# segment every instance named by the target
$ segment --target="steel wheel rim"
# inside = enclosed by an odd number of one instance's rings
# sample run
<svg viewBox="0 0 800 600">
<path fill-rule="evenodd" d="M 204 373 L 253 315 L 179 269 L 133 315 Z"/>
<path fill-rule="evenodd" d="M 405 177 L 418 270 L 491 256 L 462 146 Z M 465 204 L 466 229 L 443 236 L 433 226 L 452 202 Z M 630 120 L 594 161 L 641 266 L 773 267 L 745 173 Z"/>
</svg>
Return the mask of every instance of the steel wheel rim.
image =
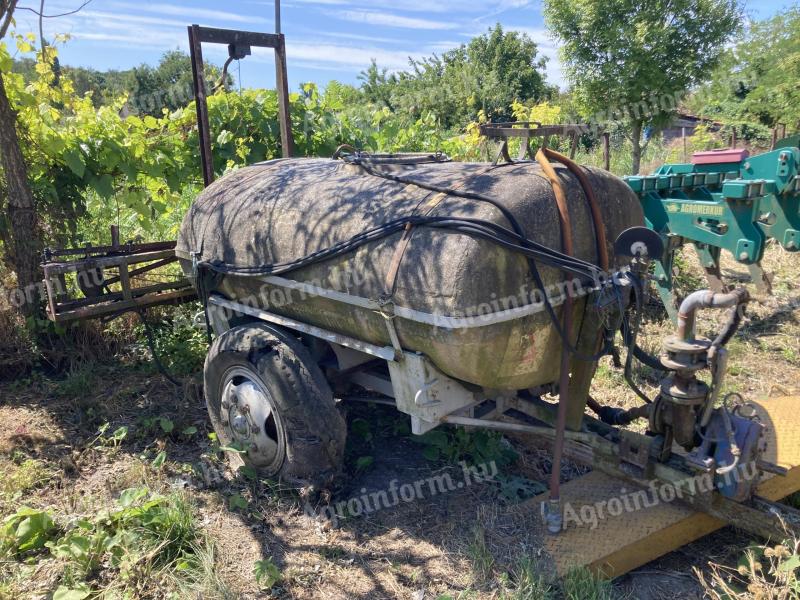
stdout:
<svg viewBox="0 0 800 600">
<path fill-rule="evenodd" d="M 277 471 L 283 463 L 286 453 L 285 433 L 275 401 L 259 377 L 250 370 L 242 367 L 234 367 L 226 372 L 222 379 L 220 417 L 226 436 L 238 448 L 245 451 L 249 464 L 273 472 Z"/>
</svg>

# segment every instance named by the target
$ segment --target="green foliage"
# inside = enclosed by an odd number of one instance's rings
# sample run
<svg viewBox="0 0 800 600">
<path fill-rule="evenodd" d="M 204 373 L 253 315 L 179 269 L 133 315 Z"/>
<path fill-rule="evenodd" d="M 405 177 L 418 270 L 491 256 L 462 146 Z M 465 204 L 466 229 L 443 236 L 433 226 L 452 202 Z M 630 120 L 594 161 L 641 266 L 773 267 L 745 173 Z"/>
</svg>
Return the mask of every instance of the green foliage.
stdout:
<svg viewBox="0 0 800 600">
<path fill-rule="evenodd" d="M 769 136 L 768 128 L 782 122 L 792 127 L 800 125 L 800 35 L 800 5 L 796 4 L 778 15 L 764 21 L 752 23 L 738 39 L 734 47 L 727 51 L 721 64 L 711 74 L 710 81 L 692 96 L 691 105 L 696 111 L 738 127 L 741 138 L 767 140 Z M 759 129 L 758 124 L 765 126 Z"/>
<path fill-rule="evenodd" d="M 574 87 L 574 94 L 584 116 L 598 123 L 621 122 L 633 143 L 633 171 L 638 173 L 642 125 L 648 123 L 663 125 L 673 113 L 679 101 L 691 87 L 703 81 L 718 62 L 726 41 L 738 27 L 740 9 L 738 0 L 711 0 L 699 3 L 691 0 L 654 0 L 650 2 L 632 2 L 628 0 L 546 0 L 544 12 L 548 27 L 560 41 L 567 76 Z"/>
<path fill-rule="evenodd" d="M 18 556 L 27 552 L 44 550 L 67 565 L 57 595 L 63 598 L 77 598 L 91 590 L 90 584 L 101 569 L 109 569 L 120 591 L 137 589 L 142 581 L 163 570 L 181 575 L 199 567 L 198 553 L 202 547 L 202 535 L 195 522 L 191 506 L 180 495 L 160 496 L 151 494 L 145 487 L 125 490 L 111 509 L 72 521 L 62 527 L 57 526 L 49 513 L 24 507 L 5 520 L 0 531 L 0 553 L 11 556 Z"/>
<path fill-rule="evenodd" d="M 110 428 L 110 423 L 106 422 L 100 426 L 98 433 L 95 439 L 89 446 L 93 446 L 96 444 L 101 447 L 117 448 L 124 441 L 128 434 L 129 430 L 128 426 L 120 426 L 108 435 L 108 431 Z"/>
<path fill-rule="evenodd" d="M 560 39 L 568 76 L 575 86 L 575 91 L 587 114 L 635 106 L 648 98 L 685 93 L 691 86 L 701 81 L 716 64 L 723 44 L 738 25 L 739 9 L 737 2 L 730 0 L 715 0 L 703 2 L 660 0 L 637 4 L 628 0 L 545 0 L 545 15 L 551 31 Z M 648 119 L 654 121 L 669 115 L 668 108 Z M 648 121 L 639 117 L 640 122 Z"/>
<path fill-rule="evenodd" d="M 59 586 L 53 594 L 53 600 L 83 600 L 91 595 L 92 591 L 89 585 L 84 583 L 80 583 L 73 587 Z"/>
<path fill-rule="evenodd" d="M 161 116 L 165 110 L 171 112 L 187 105 L 193 99 L 193 81 L 190 55 L 178 50 L 165 52 L 156 68 L 143 64 L 121 74 L 121 88 L 119 95 L 128 94 L 129 104 L 137 114 Z M 221 73 L 220 69 L 206 63 L 204 71 L 207 93 L 211 92 L 216 85 L 220 83 Z M 224 84 L 230 87 L 231 79 L 228 75 Z"/>
<path fill-rule="evenodd" d="M 59 77 L 67 78 L 73 83 L 77 96 L 82 97 L 89 94 L 96 108 L 113 103 L 122 96 L 129 98 L 125 109 L 136 114 L 161 117 L 164 110 L 173 111 L 188 104 L 193 99 L 193 84 L 190 57 L 184 51 L 172 50 L 164 53 L 156 67 L 145 64 L 126 70 L 115 70 L 101 71 L 91 68 L 54 65 Z M 13 72 L 23 75 L 26 83 L 31 84 L 37 77 L 36 61 L 28 56 L 13 59 Z M 220 69 L 207 63 L 204 71 L 207 90 L 209 94 L 221 78 Z M 232 79 L 228 77 L 226 83 L 229 87 Z"/>
<path fill-rule="evenodd" d="M 510 107 L 515 100 L 538 100 L 549 97 L 554 92 L 545 82 L 543 74 L 547 60 L 539 55 L 537 45 L 525 34 L 512 31 L 505 32 L 499 24 L 486 33 L 442 55 L 410 61 L 410 70 L 391 75 L 385 70 L 380 70 L 375 62 L 360 77 L 364 94 L 368 100 L 395 113 L 412 115 L 416 120 L 431 115 L 445 130 L 464 127 L 470 122 L 476 120 L 481 111 L 491 120 L 508 120 L 511 116 Z"/>
<path fill-rule="evenodd" d="M 249 504 L 248 502 L 241 494 L 237 493 L 229 496 L 229 506 L 231 510 L 247 511 Z"/>
<path fill-rule="evenodd" d="M 555 600 L 557 589 L 553 582 L 549 581 L 545 575 L 547 567 L 538 561 L 528 557 L 523 557 L 517 563 L 511 574 L 513 582 L 509 590 L 501 594 L 502 600 Z"/>
<path fill-rule="evenodd" d="M 253 571 L 254 576 L 261 589 L 267 591 L 272 589 L 282 578 L 281 572 L 271 558 L 256 561 Z"/>
<path fill-rule="evenodd" d="M 201 371 L 208 347 L 206 333 L 194 326 L 193 314 L 199 310 L 199 306 L 194 304 L 175 309 L 170 316 L 163 319 L 159 322 L 151 324 L 153 335 L 154 349 L 159 358 L 170 373 L 179 376 L 186 376 Z M 142 354 L 149 356 L 150 351 L 146 333 L 143 325 L 138 325 L 136 329 L 138 341 L 138 346 Z M 172 429 L 167 430 L 168 425 L 163 418 L 160 423 L 161 429 L 166 433 L 171 433 Z"/>
<path fill-rule="evenodd" d="M 517 503 L 531 498 L 546 491 L 547 487 L 544 483 L 537 481 L 533 481 L 523 477 L 515 475 L 500 474 L 496 476 L 500 498 L 509 503 Z"/>
<path fill-rule="evenodd" d="M 83 365 L 69 372 L 64 380 L 59 381 L 54 390 L 55 395 L 62 398 L 78 398 L 88 390 L 92 388 L 96 378 L 95 371 L 95 367 L 91 365 Z"/>
<path fill-rule="evenodd" d="M 461 427 L 450 429 L 435 429 L 419 437 L 413 438 L 426 446 L 422 454 L 431 461 L 443 461 L 454 463 L 465 461 L 472 465 L 486 464 L 494 461 L 499 469 L 514 462 L 519 457 L 516 453 L 503 439 L 500 433 L 482 429 L 470 430 Z"/>
<path fill-rule="evenodd" d="M 614 597 L 613 589 L 610 581 L 598 577 L 586 568 L 574 568 L 569 571 L 562 580 L 561 585 L 564 600 L 612 600 Z"/>
<path fill-rule="evenodd" d="M 495 562 L 494 558 L 487 544 L 485 530 L 480 526 L 475 526 L 472 532 L 472 537 L 467 548 L 467 554 L 472 564 L 473 574 L 474 581 L 479 585 L 487 582 L 491 577 L 494 570 Z"/>
<path fill-rule="evenodd" d="M 52 518 L 47 512 L 27 507 L 22 507 L 14 514 L 6 518 L 0 527 L 0 556 L 12 556 L 42 549 L 52 536 L 58 531 Z"/>
<path fill-rule="evenodd" d="M 0 466 L 2 466 L 3 476 L 0 480 L 0 513 L 5 513 L 5 507 L 20 499 L 24 495 L 46 484 L 52 474 L 51 470 L 44 461 L 28 458 L 23 456 L 12 462 L 0 461 Z"/>
</svg>

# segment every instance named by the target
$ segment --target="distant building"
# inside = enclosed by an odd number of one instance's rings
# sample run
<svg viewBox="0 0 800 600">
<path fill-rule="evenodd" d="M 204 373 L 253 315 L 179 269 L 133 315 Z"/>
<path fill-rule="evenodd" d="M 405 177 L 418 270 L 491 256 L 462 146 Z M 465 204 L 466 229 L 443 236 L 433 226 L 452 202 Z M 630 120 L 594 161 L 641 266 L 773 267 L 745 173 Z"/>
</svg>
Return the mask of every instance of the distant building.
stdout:
<svg viewBox="0 0 800 600">
<path fill-rule="evenodd" d="M 679 111 L 673 118 L 671 122 L 662 131 L 664 143 L 668 144 L 676 139 L 680 139 L 684 135 L 691 136 L 696 128 L 702 124 L 708 126 L 709 131 L 714 132 L 718 131 L 722 128 L 723 124 L 715 120 L 702 118 L 687 112 Z"/>
</svg>

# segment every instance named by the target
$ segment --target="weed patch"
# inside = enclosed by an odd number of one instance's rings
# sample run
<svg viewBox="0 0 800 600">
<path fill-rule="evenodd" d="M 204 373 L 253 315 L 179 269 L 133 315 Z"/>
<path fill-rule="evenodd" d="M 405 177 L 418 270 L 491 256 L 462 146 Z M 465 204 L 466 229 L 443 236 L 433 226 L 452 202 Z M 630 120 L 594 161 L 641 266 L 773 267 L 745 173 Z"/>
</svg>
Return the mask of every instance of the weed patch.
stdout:
<svg viewBox="0 0 800 600">
<path fill-rule="evenodd" d="M 775 600 L 791 600 L 800 597 L 800 540 L 790 540 L 778 545 L 755 545 L 746 550 L 735 568 L 715 564 L 711 564 L 711 571 L 707 578 L 698 568 L 694 570 L 708 597 L 714 600 L 729 600 L 751 598 Z"/>
<path fill-rule="evenodd" d="M 213 578 L 213 560 L 208 558 L 213 551 L 195 519 L 193 507 L 183 495 L 175 494 L 165 496 L 153 494 L 148 488 L 131 488 L 123 492 L 111 508 L 93 512 L 89 515 L 69 519 L 52 515 L 46 511 L 24 507 L 5 519 L 0 534 L 0 555 L 13 559 L 21 566 L 28 556 L 37 555 L 38 560 L 53 559 L 63 567 L 54 597 L 75 598 L 88 596 L 97 592 L 125 597 L 143 597 L 157 592 L 158 597 L 211 585 L 218 588 L 222 584 Z"/>
</svg>

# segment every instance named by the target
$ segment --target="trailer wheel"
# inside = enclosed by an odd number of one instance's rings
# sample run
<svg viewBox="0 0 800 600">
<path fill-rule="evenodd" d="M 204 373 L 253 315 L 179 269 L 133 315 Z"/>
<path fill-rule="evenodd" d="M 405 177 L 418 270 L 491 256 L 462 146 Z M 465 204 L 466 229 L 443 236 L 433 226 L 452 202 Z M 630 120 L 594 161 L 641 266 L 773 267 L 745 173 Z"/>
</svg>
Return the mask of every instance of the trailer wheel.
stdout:
<svg viewBox="0 0 800 600">
<path fill-rule="evenodd" d="M 245 451 L 237 454 L 247 465 L 254 467 L 261 475 L 281 478 L 294 484 L 324 487 L 340 472 L 345 445 L 346 425 L 336 407 L 331 390 L 321 371 L 302 344 L 284 330 L 261 323 L 232 328 L 214 341 L 208 353 L 204 369 L 205 395 L 211 421 L 221 443 Z"/>
</svg>

